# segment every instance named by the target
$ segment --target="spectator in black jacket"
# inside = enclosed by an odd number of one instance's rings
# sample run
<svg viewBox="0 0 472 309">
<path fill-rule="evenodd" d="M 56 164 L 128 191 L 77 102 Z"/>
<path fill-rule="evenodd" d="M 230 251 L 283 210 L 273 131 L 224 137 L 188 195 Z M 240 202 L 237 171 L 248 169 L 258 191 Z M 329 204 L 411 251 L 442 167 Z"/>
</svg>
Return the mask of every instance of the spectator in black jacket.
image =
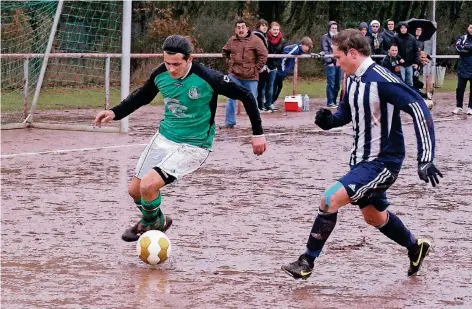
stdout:
<svg viewBox="0 0 472 309">
<path fill-rule="evenodd" d="M 468 24 L 467 33 L 459 38 L 456 43 L 456 49 L 460 56 L 457 69 L 458 81 L 456 92 L 456 99 L 457 107 L 453 111 L 454 114 L 462 114 L 463 101 L 467 83 L 469 80 L 469 90 L 472 90 L 472 22 Z M 472 115 L 472 91 L 469 91 L 469 101 L 468 106 L 467 115 Z"/>
<path fill-rule="evenodd" d="M 394 36 L 393 41 L 398 47 L 398 51 L 400 56 L 404 61 L 401 65 L 401 76 L 403 81 L 409 86 L 413 87 L 413 64 L 418 64 L 419 54 L 416 39 L 414 36 L 408 33 L 408 24 L 404 22 L 399 22 L 399 32 Z"/>
<path fill-rule="evenodd" d="M 419 51 L 423 51 L 424 49 L 424 41 L 420 40 L 421 35 L 422 33 L 422 29 L 421 27 L 417 27 L 415 31 L 415 37 L 417 41 L 417 44 Z"/>
<path fill-rule="evenodd" d="M 395 34 L 395 30 L 394 32 L 395 27 L 395 23 L 392 19 L 388 19 L 387 22 L 387 27 L 381 34 L 381 35 L 383 39 L 383 54 L 388 54 L 389 49 L 392 43 L 393 38 Z"/>
<path fill-rule="evenodd" d="M 268 81 L 268 76 L 267 65 L 265 65 L 259 73 L 258 90 L 257 103 L 258 101 L 258 107 L 261 112 L 265 101 L 265 95 L 264 91 Z M 260 19 L 256 25 L 256 29 L 252 33 L 258 37 L 262 40 L 267 50 L 268 48 L 267 34 L 268 28 L 268 23 L 265 19 Z"/>
<path fill-rule="evenodd" d="M 267 65 L 268 74 L 268 78 L 267 83 L 265 89 L 265 103 L 262 112 L 269 113 L 277 110 L 273 103 L 274 84 L 276 77 L 277 73 L 277 69 L 281 64 L 282 58 L 268 58 Z M 269 54 L 283 54 L 285 43 L 279 22 L 275 22 L 271 22 L 269 30 L 267 35 L 268 39 L 268 46 Z"/>
<path fill-rule="evenodd" d="M 398 47 L 396 44 L 392 44 L 389 50 L 389 54 L 382 59 L 381 65 L 389 70 L 400 78 L 401 78 L 400 70 L 401 66 L 400 65 L 403 61 L 399 55 L 398 54 Z"/>
</svg>

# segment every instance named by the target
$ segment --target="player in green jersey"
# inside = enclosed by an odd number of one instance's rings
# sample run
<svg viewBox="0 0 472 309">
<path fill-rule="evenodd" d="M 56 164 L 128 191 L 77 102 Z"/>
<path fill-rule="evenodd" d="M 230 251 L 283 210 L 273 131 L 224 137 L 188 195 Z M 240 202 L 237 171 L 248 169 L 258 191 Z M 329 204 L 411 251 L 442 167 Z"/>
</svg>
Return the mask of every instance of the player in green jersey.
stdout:
<svg viewBox="0 0 472 309">
<path fill-rule="evenodd" d="M 99 111 L 93 123 L 98 127 L 103 123 L 124 118 L 142 106 L 150 103 L 160 91 L 164 99 L 165 107 L 164 116 L 159 129 L 142 153 L 137 165 L 135 175 L 129 185 L 129 192 L 142 214 L 142 219 L 123 233 L 122 239 L 126 241 L 136 241 L 141 234 L 149 230 L 165 231 L 172 225 L 172 219 L 161 211 L 161 188 L 179 178 L 196 170 L 204 163 L 211 149 L 215 133 L 215 123 L 214 119 L 217 106 L 217 99 L 219 94 L 242 101 L 251 122 L 253 136 L 251 141 L 254 154 L 259 155 L 263 154 L 267 148 L 256 100 L 248 90 L 232 81 L 225 75 L 192 61 L 192 45 L 184 36 L 172 35 L 167 38 L 163 44 L 164 56 L 164 63 L 158 66 L 144 85 L 133 92 L 118 105 L 109 110 Z"/>
</svg>

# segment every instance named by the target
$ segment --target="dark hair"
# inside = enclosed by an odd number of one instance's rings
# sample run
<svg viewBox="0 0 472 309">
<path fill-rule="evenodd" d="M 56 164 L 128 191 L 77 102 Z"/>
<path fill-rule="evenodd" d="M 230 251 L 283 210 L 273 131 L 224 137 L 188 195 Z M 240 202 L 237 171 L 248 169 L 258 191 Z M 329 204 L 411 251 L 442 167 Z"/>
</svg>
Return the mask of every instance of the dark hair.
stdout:
<svg viewBox="0 0 472 309">
<path fill-rule="evenodd" d="M 236 21 L 234 26 L 237 27 L 237 24 L 242 24 L 243 22 L 246 26 L 246 22 L 242 19 L 240 19 Z"/>
<path fill-rule="evenodd" d="M 391 43 L 391 46 L 390 44 L 389 50 L 390 48 L 391 47 L 394 46 L 398 48 L 398 45 L 395 43 Z"/>
<path fill-rule="evenodd" d="M 183 54 L 184 55 L 183 59 L 186 60 L 188 59 L 190 55 L 193 51 L 193 47 L 192 45 L 186 37 L 179 35 L 171 35 L 166 38 L 162 46 L 162 49 L 168 54 L 173 55 L 179 53 Z"/>
<path fill-rule="evenodd" d="M 269 26 L 269 24 L 267 20 L 263 19 L 259 19 L 257 23 L 256 24 L 256 29 L 260 29 L 258 28 L 263 25 Z"/>
<path fill-rule="evenodd" d="M 301 43 L 302 45 L 309 46 L 311 48 L 313 47 L 313 43 L 310 37 L 306 36 L 302 38 Z"/>
<path fill-rule="evenodd" d="M 371 52 L 369 43 L 359 30 L 350 28 L 352 29 L 347 29 L 343 30 L 336 36 L 332 40 L 333 45 L 336 45 L 340 51 L 347 55 L 348 50 L 352 48 L 356 50 L 361 54 L 365 56 L 370 56 Z"/>
</svg>

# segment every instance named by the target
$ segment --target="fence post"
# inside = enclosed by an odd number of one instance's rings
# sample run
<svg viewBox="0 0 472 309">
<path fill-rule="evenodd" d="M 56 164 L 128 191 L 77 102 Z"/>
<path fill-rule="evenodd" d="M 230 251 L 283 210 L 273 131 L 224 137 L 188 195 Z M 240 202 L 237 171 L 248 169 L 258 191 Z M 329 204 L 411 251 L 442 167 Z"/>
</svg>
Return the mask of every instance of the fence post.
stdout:
<svg viewBox="0 0 472 309">
<path fill-rule="evenodd" d="M 121 69 L 121 100 L 123 100 L 128 96 L 130 89 L 130 65 L 131 43 L 131 35 L 132 13 L 132 1 L 123 0 L 123 16 L 122 39 L 122 46 Z M 120 120 L 120 133 L 127 133 L 129 129 L 129 115 Z"/>
<path fill-rule="evenodd" d="M 110 57 L 108 57 L 106 58 L 105 75 L 105 109 L 109 109 L 109 102 L 110 84 Z"/>
<path fill-rule="evenodd" d="M 28 101 L 29 79 L 29 58 L 27 57 L 25 57 L 24 62 L 24 75 L 23 82 L 24 90 L 23 92 L 24 96 L 23 100 L 24 106 L 24 119 L 26 119 L 28 115 L 28 109 L 27 111 Z"/>
<path fill-rule="evenodd" d="M 297 94 L 298 78 L 298 57 L 295 57 L 294 60 L 294 69 L 293 86 L 293 95 L 295 95 Z"/>
</svg>

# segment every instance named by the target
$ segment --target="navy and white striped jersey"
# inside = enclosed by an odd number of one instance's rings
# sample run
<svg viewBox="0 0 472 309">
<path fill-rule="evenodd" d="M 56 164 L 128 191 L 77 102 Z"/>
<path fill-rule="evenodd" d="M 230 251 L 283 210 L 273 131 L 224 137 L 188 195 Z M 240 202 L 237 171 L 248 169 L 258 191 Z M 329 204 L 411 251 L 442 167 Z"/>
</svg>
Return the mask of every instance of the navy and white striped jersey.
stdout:
<svg viewBox="0 0 472 309">
<path fill-rule="evenodd" d="M 418 163 L 432 162 L 434 158 L 435 144 L 434 127 L 432 117 L 424 100 L 416 91 L 405 84 L 396 76 L 384 68 L 378 65 L 369 57 L 361 65 L 353 76 L 349 76 L 346 80 L 344 97 L 337 111 L 333 116 L 335 128 L 352 122 L 355 137 L 350 158 L 350 165 L 354 165 L 364 161 L 370 161 L 378 158 L 388 166 L 394 167 L 399 169 L 405 156 L 405 148 L 400 115 L 400 111 L 404 111 L 412 116 L 418 145 Z"/>
</svg>

